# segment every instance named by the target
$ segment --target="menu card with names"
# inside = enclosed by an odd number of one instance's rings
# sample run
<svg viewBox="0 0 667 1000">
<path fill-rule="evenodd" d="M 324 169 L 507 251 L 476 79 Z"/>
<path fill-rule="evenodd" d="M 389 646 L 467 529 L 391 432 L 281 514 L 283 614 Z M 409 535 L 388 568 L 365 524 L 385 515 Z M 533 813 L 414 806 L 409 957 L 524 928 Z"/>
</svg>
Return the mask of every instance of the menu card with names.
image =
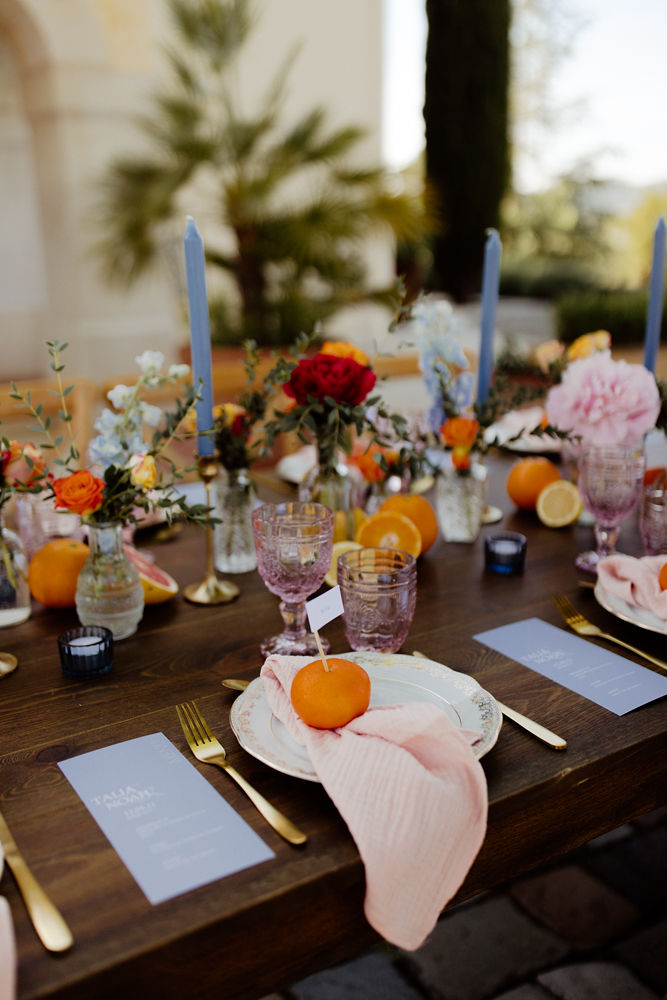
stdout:
<svg viewBox="0 0 667 1000">
<path fill-rule="evenodd" d="M 274 857 L 274 853 L 214 788 L 162 733 L 155 733 L 76 756 L 60 762 L 59 766 L 151 903 L 155 904 Z"/>
<path fill-rule="evenodd" d="M 475 639 L 513 659 L 620 716 L 640 706 L 667 695 L 667 677 L 633 662 L 593 642 L 581 638 L 536 618 L 530 618 L 474 635 Z"/>
</svg>

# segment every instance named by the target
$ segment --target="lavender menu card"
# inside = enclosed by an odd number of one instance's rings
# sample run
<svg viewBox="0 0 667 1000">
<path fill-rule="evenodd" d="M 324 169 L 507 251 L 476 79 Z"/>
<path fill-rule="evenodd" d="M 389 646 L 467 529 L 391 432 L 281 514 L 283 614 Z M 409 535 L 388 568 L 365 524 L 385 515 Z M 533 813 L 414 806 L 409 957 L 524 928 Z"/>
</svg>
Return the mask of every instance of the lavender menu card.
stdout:
<svg viewBox="0 0 667 1000">
<path fill-rule="evenodd" d="M 60 762 L 59 766 L 151 903 L 156 904 L 240 870 L 270 859 L 275 855 L 252 829 L 199 772 L 162 733 L 154 733 L 77 756 Z"/>
<path fill-rule="evenodd" d="M 640 706 L 667 695 L 667 677 L 639 665 L 593 642 L 581 638 L 536 618 L 530 618 L 483 632 L 473 636 L 476 640 L 498 651 L 618 715 L 622 715 Z"/>
</svg>

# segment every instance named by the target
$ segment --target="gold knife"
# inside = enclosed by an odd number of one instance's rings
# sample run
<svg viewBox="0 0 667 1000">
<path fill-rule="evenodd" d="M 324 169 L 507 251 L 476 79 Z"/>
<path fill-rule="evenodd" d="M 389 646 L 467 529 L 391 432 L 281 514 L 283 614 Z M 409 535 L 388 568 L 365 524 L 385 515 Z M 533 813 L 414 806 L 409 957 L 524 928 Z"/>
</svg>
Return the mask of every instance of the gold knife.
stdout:
<svg viewBox="0 0 667 1000">
<path fill-rule="evenodd" d="M 492 694 L 503 715 L 552 748 L 558 750 L 563 750 L 567 748 L 567 742 L 559 736 L 540 724 L 503 704 L 496 698 Z M 411 654 L 423 659 L 430 659 L 416 650 Z"/>
<path fill-rule="evenodd" d="M 4 818 L 0 812 L 0 841 L 2 845 L 5 859 L 15 879 L 34 927 L 45 948 L 50 951 L 63 952 L 70 948 L 73 943 L 72 934 L 60 913 L 36 880 L 20 852 Z"/>
<path fill-rule="evenodd" d="M 554 749 L 559 750 L 566 749 L 567 745 L 566 741 L 540 724 L 503 704 L 494 698 L 503 715 Z M 242 679 L 228 678 L 222 681 L 222 685 L 232 690 L 242 691 L 246 689 L 250 682 Z M 423 659 L 428 659 L 416 651 L 412 654 Z"/>
</svg>

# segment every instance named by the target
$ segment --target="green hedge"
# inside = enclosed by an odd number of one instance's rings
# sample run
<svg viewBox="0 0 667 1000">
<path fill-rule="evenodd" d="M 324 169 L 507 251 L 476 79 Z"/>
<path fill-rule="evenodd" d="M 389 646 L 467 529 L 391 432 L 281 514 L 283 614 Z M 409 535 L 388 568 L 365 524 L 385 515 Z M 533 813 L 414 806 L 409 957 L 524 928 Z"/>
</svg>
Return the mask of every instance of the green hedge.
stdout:
<svg viewBox="0 0 667 1000">
<path fill-rule="evenodd" d="M 500 285 L 500 294 L 506 296 L 528 297 L 554 300 L 566 294 L 572 294 L 597 290 L 599 286 L 598 280 L 580 265 L 574 262 L 535 259 L 531 261 L 525 260 L 503 264 Z"/>
<path fill-rule="evenodd" d="M 580 294 L 569 294 L 561 297 L 555 302 L 557 333 L 560 340 L 568 344 L 581 334 L 602 329 L 609 331 L 614 345 L 642 344 L 644 342 L 648 300 L 646 292 L 592 292 Z M 663 331 L 665 324 L 665 309 L 663 309 Z"/>
</svg>

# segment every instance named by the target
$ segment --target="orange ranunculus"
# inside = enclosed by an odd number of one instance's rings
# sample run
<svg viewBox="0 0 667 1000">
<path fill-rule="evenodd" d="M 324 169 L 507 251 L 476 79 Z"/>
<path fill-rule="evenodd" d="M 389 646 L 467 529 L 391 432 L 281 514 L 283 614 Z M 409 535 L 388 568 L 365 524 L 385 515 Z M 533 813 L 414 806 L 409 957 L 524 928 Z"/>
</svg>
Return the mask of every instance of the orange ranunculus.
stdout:
<svg viewBox="0 0 667 1000">
<path fill-rule="evenodd" d="M 105 484 L 103 480 L 94 476 L 89 470 L 79 470 L 67 476 L 54 480 L 52 484 L 55 496 L 55 507 L 60 508 L 65 508 L 82 516 L 90 515 L 102 506 Z"/>
<path fill-rule="evenodd" d="M 320 353 L 338 357 L 351 358 L 364 366 L 369 366 L 370 362 L 368 357 L 363 350 L 349 343 L 338 341 L 325 341 L 320 350 Z"/>
<path fill-rule="evenodd" d="M 460 447 L 470 449 L 474 444 L 480 429 L 480 424 L 475 418 L 469 417 L 453 417 L 447 419 L 441 428 L 441 435 L 446 446 L 451 448 Z"/>
<path fill-rule="evenodd" d="M 604 330 L 600 330 L 582 335 L 574 340 L 567 349 L 566 356 L 568 361 L 585 359 L 597 351 L 609 350 L 611 345 L 611 336 L 609 332 Z"/>
<path fill-rule="evenodd" d="M 382 482 L 388 474 L 375 459 L 375 455 L 383 455 L 389 470 L 398 461 L 399 455 L 396 450 L 382 447 L 372 443 L 368 447 L 360 445 L 354 449 L 351 459 L 367 482 Z"/>
<path fill-rule="evenodd" d="M 3 462 L 2 469 L 6 482 L 14 486 L 29 486 L 44 475 L 46 468 L 46 463 L 41 450 L 31 443 L 22 444 L 16 441 L 9 441 L 9 447 L 3 455 Z"/>
</svg>

